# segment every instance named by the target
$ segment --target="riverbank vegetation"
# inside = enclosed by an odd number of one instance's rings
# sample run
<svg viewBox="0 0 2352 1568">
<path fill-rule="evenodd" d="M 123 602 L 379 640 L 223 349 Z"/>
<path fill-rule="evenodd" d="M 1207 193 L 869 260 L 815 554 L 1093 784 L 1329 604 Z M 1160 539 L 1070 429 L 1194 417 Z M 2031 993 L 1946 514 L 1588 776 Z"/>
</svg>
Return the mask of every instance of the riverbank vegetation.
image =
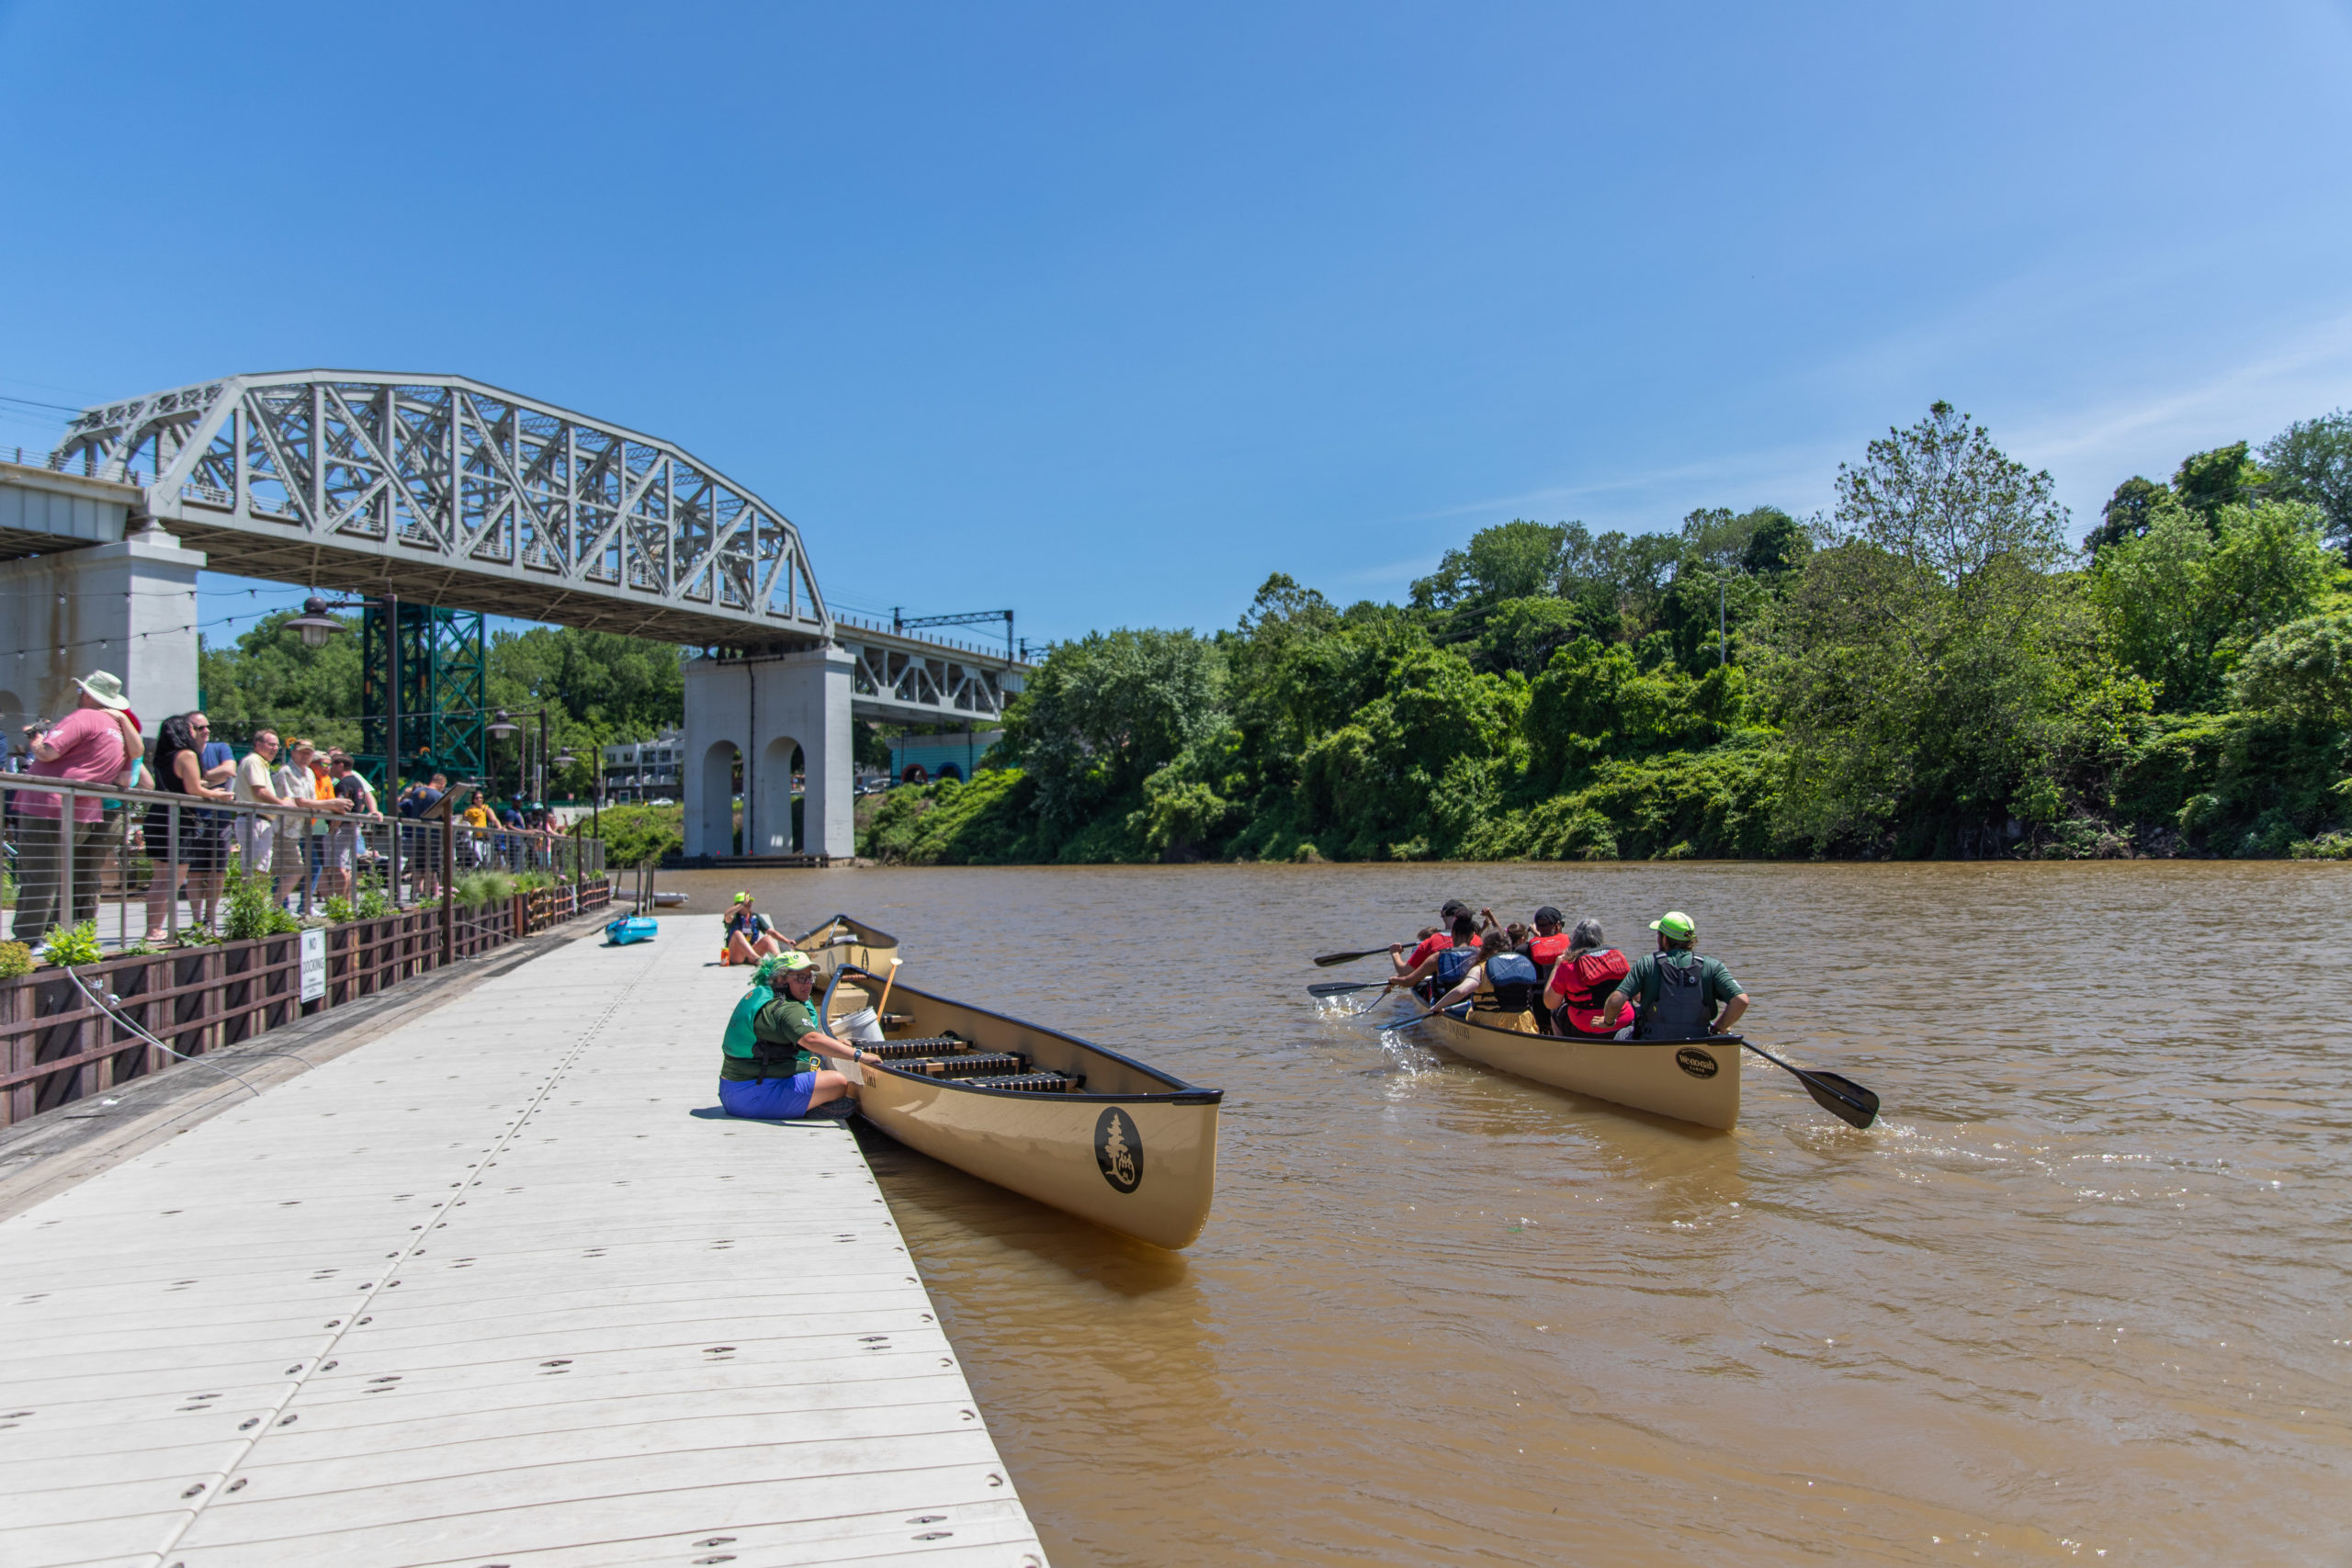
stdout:
<svg viewBox="0 0 2352 1568">
<path fill-rule="evenodd" d="M 2348 734 L 2352 715 L 2352 414 L 2300 423 L 2256 451 L 2245 443 L 2188 457 L 2169 480 L 2127 479 L 2079 548 L 2048 476 L 2008 459 L 1983 427 L 1941 403 L 1840 469 L 1831 513 L 1804 521 L 1771 507 L 1694 511 L 1674 532 L 1627 535 L 1519 520 L 1479 531 L 1412 587 L 1408 603 L 1338 605 L 1284 573 L 1271 577 L 1230 631 L 1113 629 L 1054 647 L 1008 715 L 1005 741 L 973 780 L 892 790 L 861 843 L 875 858 L 922 863 L 1276 859 L 2341 855 L 2352 849 Z"/>
</svg>

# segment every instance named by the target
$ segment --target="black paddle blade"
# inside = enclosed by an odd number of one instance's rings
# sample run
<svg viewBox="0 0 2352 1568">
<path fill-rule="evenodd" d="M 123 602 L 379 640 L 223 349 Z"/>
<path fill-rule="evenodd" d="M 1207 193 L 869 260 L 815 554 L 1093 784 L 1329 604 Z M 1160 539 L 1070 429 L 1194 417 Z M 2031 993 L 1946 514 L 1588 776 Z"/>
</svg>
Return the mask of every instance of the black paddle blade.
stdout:
<svg viewBox="0 0 2352 1568">
<path fill-rule="evenodd" d="M 1386 946 L 1371 950 L 1334 953 L 1315 957 L 1312 962 L 1317 966 L 1331 966 L 1389 952 Z"/>
<path fill-rule="evenodd" d="M 1366 989 L 1375 989 L 1381 987 L 1382 982 L 1327 982 L 1311 985 L 1307 987 L 1309 995 L 1319 998 L 1345 994 Z"/>
<path fill-rule="evenodd" d="M 1876 1119 L 1881 1101 L 1875 1093 L 1840 1075 L 1811 1070 L 1799 1070 L 1796 1074 L 1816 1103 L 1857 1128 L 1869 1128 Z"/>
</svg>

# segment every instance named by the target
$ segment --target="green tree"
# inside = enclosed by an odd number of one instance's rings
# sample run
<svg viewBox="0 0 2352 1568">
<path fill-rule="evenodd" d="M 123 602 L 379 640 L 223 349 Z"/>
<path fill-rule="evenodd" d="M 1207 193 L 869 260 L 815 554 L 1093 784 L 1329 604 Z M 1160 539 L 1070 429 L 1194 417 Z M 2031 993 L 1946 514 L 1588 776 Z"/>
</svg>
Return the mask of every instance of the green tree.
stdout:
<svg viewBox="0 0 2352 1568">
<path fill-rule="evenodd" d="M 1056 645 L 1007 712 L 1006 760 L 1022 766 L 1036 783 L 1038 810 L 1048 822 L 1064 829 L 1076 827 L 1111 806 L 1128 811 L 1139 805 L 1142 783 L 1196 742 L 1224 727 L 1225 660 L 1216 645 L 1188 631 L 1120 629 Z"/>
<path fill-rule="evenodd" d="M 2232 676 L 2232 693 L 2240 707 L 2297 722 L 2336 728 L 2352 726 L 2352 614 L 2337 613 L 2299 619 L 2273 628 L 2254 642 Z"/>
<path fill-rule="evenodd" d="M 1819 847 L 1877 842 L 1898 822 L 1914 829 L 1902 846 L 1911 852 L 1952 852 L 2011 815 L 2046 820 L 2058 811 L 2075 667 L 2099 662 L 2095 628 L 2052 574 L 2067 555 L 2066 518 L 2047 472 L 2033 472 L 2002 454 L 1983 427 L 1939 401 L 1920 423 L 1871 443 L 1862 464 L 1840 467 L 1826 547 L 1813 554 L 1771 628 L 1764 678 L 1783 732 L 1782 829 Z"/>
<path fill-rule="evenodd" d="M 360 653 L 356 617 L 339 617 L 348 629 L 312 649 L 283 627 L 296 611 L 268 615 L 225 649 L 199 645 L 198 687 L 216 738 L 243 746 L 255 729 L 266 726 L 284 737 L 301 735 L 322 746 L 356 750 L 360 742 Z M 165 715 L 141 715 L 152 736 Z"/>
<path fill-rule="evenodd" d="M 2243 441 L 2184 458 L 2170 487 L 2179 503 L 2211 523 L 2223 506 L 2246 504 L 2267 497 L 2276 485 L 2276 478 L 2250 458 L 2248 443 Z"/>
<path fill-rule="evenodd" d="M 2136 475 L 2120 484 L 2102 509 L 2102 523 L 2087 537 L 2085 547 L 2094 554 L 2125 539 L 2141 537 L 2148 532 L 2154 508 L 2160 502 L 2174 500 L 2170 488 Z"/>
<path fill-rule="evenodd" d="M 2317 505 L 2325 516 L 2325 533 L 2330 541 L 2352 558 L 2352 411 L 2340 409 L 2316 419 L 2297 422 L 2260 448 L 2263 464 L 2277 476 L 2277 491 L 2284 497 Z"/>
<path fill-rule="evenodd" d="M 2099 553 L 2089 587 L 2125 665 L 2157 686 L 2164 712 L 2205 711 L 2223 702 L 2229 672 L 2251 644 L 2272 629 L 2318 610 L 2335 575 L 2336 562 L 2320 540 L 2323 513 L 2305 503 L 2267 502 L 2222 505 L 2209 521 L 2167 498 L 2152 509 L 2144 535 L 2120 540 Z"/>
<path fill-rule="evenodd" d="M 1464 548 L 1447 551 L 1434 574 L 1412 583 L 1412 604 L 1424 609 L 1488 604 L 1505 600 L 1529 597 L 1547 591 L 1559 578 L 1563 549 L 1575 525 L 1543 525 L 1522 519 L 1478 530 Z"/>
</svg>

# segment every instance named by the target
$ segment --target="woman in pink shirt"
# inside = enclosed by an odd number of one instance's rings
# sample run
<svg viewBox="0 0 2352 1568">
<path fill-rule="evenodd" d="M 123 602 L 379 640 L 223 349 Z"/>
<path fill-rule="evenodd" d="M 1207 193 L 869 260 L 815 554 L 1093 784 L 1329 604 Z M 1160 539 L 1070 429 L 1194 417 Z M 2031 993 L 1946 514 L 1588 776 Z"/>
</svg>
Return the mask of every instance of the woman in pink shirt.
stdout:
<svg viewBox="0 0 2352 1568">
<path fill-rule="evenodd" d="M 71 826 L 66 823 L 59 794 L 27 789 L 18 793 L 20 886 L 12 937 L 36 949 L 58 924 L 77 924 L 96 918 L 104 829 L 101 799 L 95 795 L 74 797 Z M 48 728 L 30 727 L 31 775 L 99 786 L 114 783 L 124 772 L 130 754 L 120 712 L 128 706 L 118 678 L 101 671 L 74 682 L 81 692 L 75 710 Z M 68 890 L 63 877 L 70 846 L 72 886 Z M 71 910 L 62 920 L 61 906 Z"/>
</svg>

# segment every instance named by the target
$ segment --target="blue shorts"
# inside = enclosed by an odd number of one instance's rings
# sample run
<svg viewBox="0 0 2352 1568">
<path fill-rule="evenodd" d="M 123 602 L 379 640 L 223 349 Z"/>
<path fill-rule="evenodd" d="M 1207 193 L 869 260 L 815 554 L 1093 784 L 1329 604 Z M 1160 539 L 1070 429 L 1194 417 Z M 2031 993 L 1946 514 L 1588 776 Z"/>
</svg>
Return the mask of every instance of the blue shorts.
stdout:
<svg viewBox="0 0 2352 1568">
<path fill-rule="evenodd" d="M 719 1080 L 719 1098 L 722 1108 L 731 1116 L 748 1119 L 773 1120 L 796 1120 L 807 1116 L 814 1087 L 814 1072 L 803 1072 L 791 1077 L 752 1080 Z"/>
</svg>

